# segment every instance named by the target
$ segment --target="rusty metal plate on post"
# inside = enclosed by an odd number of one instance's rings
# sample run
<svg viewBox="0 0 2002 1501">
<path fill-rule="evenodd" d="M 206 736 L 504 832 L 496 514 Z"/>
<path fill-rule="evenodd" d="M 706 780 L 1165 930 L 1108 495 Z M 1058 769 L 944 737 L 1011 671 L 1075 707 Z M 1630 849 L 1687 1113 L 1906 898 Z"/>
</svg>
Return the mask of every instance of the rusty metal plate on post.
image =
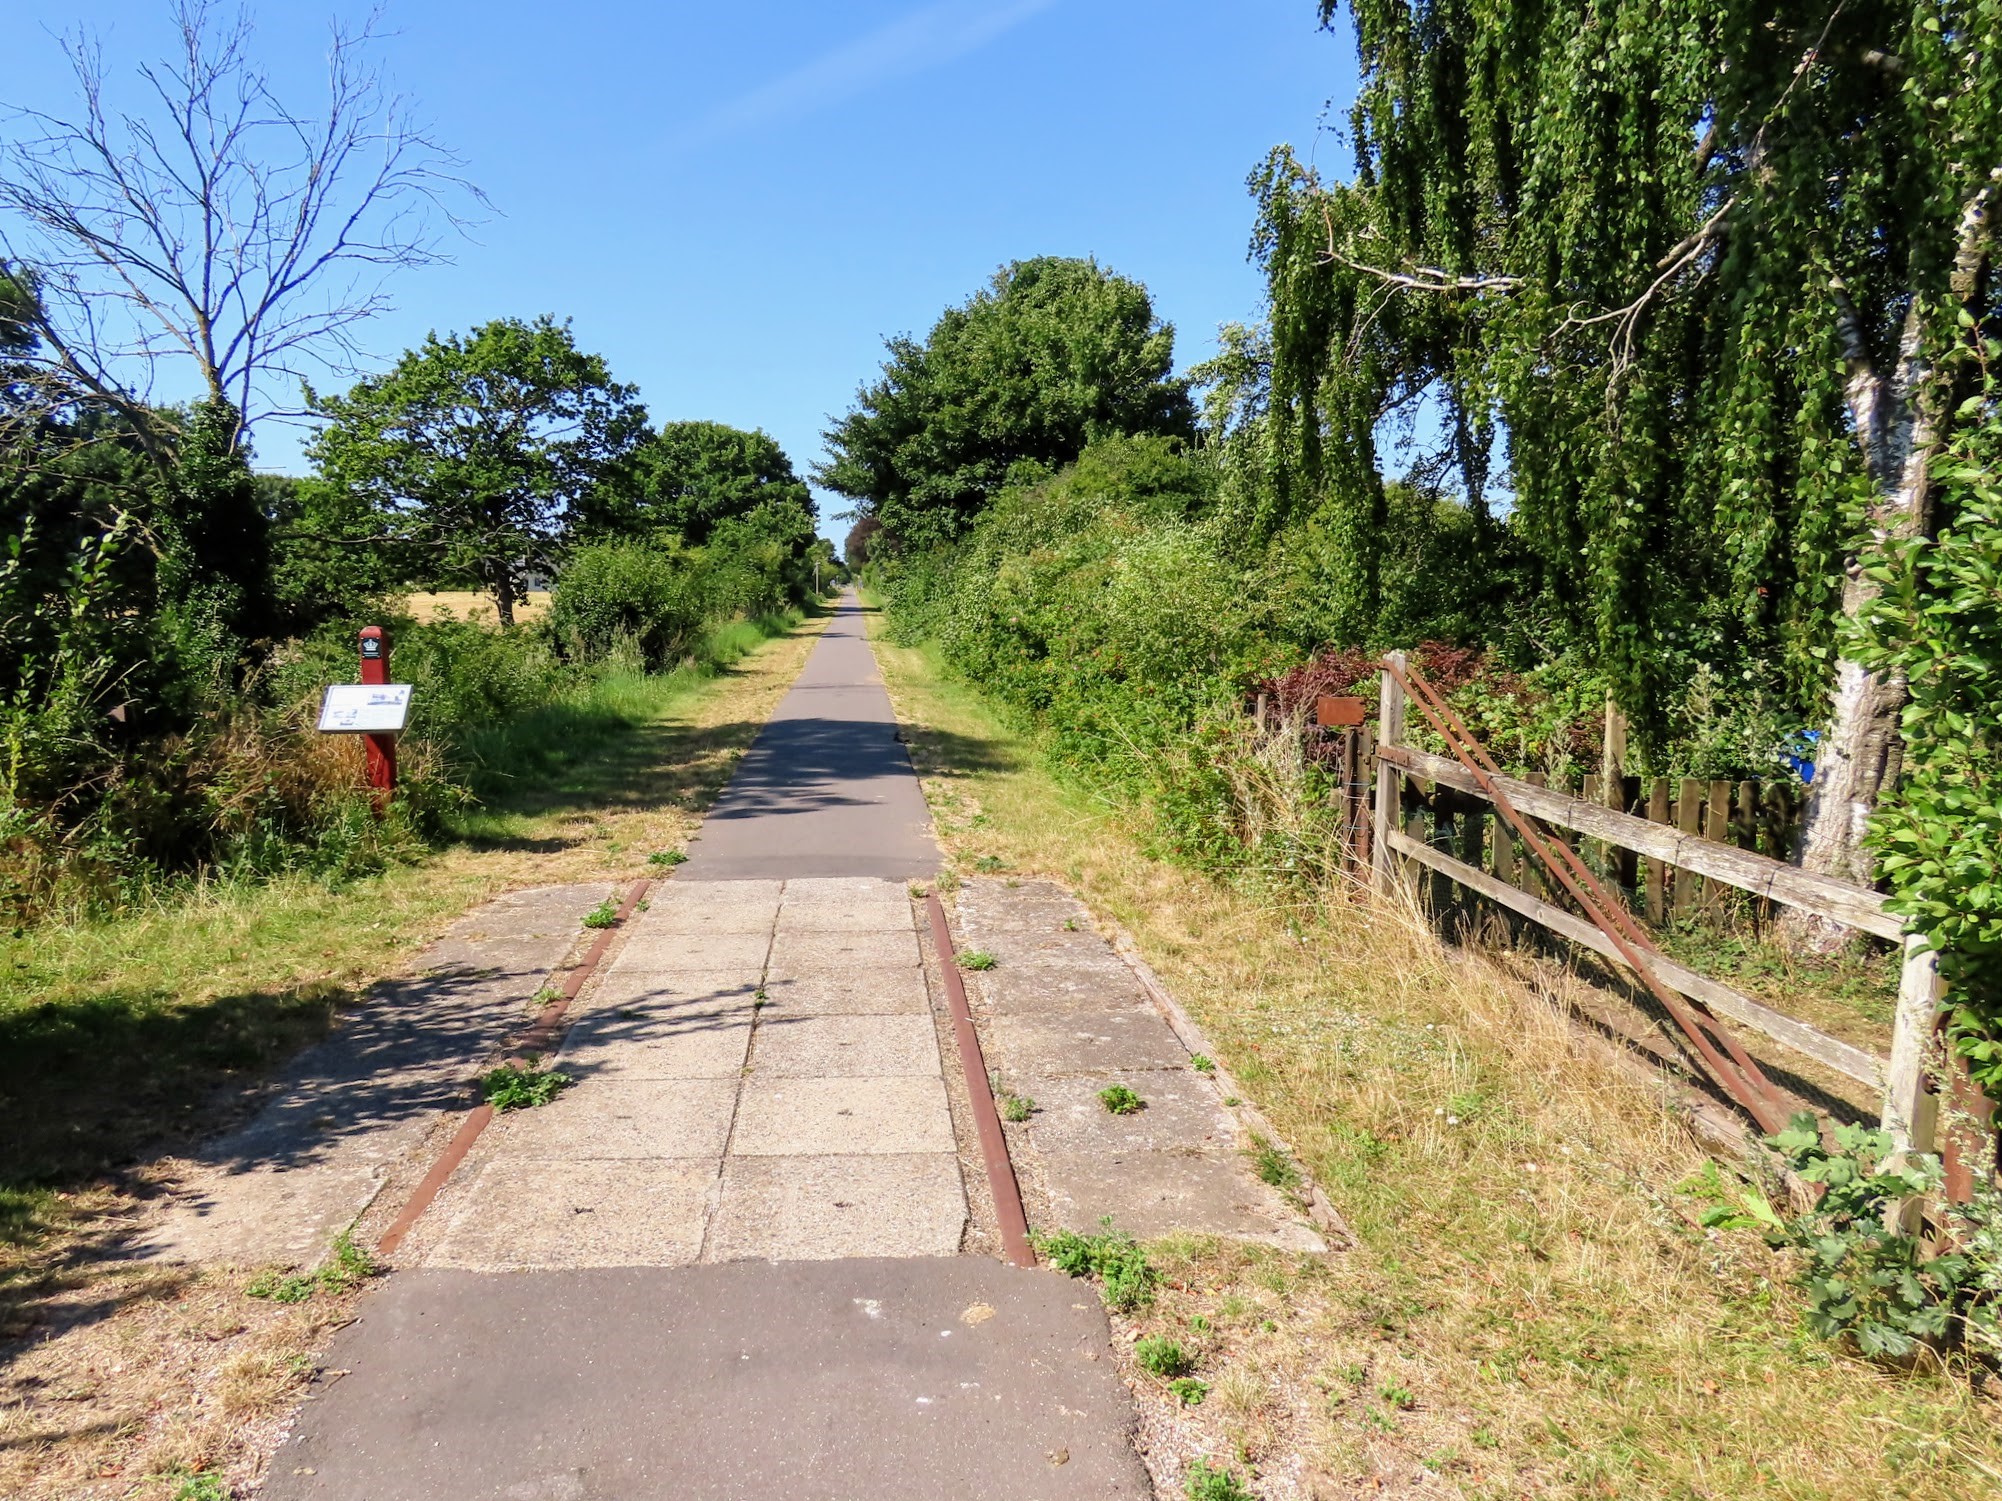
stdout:
<svg viewBox="0 0 2002 1501">
<path fill-rule="evenodd" d="M 1352 728 L 1364 724 L 1364 702 L 1360 697 L 1321 695 L 1316 699 L 1316 724 L 1324 728 Z"/>
</svg>

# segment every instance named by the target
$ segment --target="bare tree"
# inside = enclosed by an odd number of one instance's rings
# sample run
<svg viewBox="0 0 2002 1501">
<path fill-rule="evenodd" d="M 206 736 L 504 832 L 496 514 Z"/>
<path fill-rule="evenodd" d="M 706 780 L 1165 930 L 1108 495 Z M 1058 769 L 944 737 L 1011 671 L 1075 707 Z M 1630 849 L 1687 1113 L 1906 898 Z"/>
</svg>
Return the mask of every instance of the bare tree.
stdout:
<svg viewBox="0 0 2002 1501">
<path fill-rule="evenodd" d="M 446 237 L 464 225 L 453 204 L 485 199 L 458 175 L 459 162 L 414 121 L 369 58 L 380 32 L 374 19 L 356 31 L 334 26 L 327 58 L 327 94 L 319 110 L 301 113 L 281 102 L 250 55 L 248 13 L 223 14 L 212 0 L 176 0 L 172 13 L 178 43 L 170 59 L 137 69 L 145 85 L 134 112 L 113 109 L 100 45 L 79 33 L 61 39 L 81 94 L 76 119 L 17 109 L 0 144 L 0 270 L 33 287 L 25 306 L 29 350 L 15 355 L 18 372 L 49 409 L 92 404 L 122 413 L 157 459 L 167 446 L 151 396 L 163 366 L 191 367 L 207 399 L 228 403 L 239 416 L 236 445 L 259 418 L 287 414 L 272 398 L 316 372 L 351 373 L 358 362 L 357 325 L 388 306 L 384 283 L 398 270 L 440 263 Z"/>
</svg>

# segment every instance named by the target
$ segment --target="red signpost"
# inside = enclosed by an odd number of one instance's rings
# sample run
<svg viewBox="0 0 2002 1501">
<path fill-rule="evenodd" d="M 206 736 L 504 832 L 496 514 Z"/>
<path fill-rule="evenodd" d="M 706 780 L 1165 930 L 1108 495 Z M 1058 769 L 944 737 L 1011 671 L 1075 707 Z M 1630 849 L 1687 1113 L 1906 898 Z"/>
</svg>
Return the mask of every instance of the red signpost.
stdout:
<svg viewBox="0 0 2002 1501">
<path fill-rule="evenodd" d="M 386 813 L 394 791 L 396 776 L 396 736 L 389 733 L 368 733 L 364 735 L 367 780 L 374 793 L 374 805 L 378 818 Z M 360 682 L 364 685 L 383 685 L 389 682 L 389 639 L 381 626 L 370 626 L 362 629 L 359 636 Z"/>
</svg>

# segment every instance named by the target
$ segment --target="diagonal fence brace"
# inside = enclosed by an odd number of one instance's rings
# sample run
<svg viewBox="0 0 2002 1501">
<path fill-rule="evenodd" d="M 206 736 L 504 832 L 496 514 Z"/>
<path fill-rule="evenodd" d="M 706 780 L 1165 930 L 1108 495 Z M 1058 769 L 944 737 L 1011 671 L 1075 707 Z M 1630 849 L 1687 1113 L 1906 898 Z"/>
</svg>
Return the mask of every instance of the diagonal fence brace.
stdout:
<svg viewBox="0 0 2002 1501">
<path fill-rule="evenodd" d="M 1528 848 L 1603 933 L 1669 1015 L 1720 1088 L 1749 1113 L 1764 1132 L 1775 1133 L 1787 1124 L 1789 1111 L 1784 1098 L 1736 1039 L 1700 1001 L 1682 996 L 1661 979 L 1650 960 L 1659 956 L 1659 950 L 1573 849 L 1517 810 L 1494 779 L 1501 774 L 1498 766 L 1439 692 L 1417 671 L 1386 656 L 1383 663 Z"/>
</svg>

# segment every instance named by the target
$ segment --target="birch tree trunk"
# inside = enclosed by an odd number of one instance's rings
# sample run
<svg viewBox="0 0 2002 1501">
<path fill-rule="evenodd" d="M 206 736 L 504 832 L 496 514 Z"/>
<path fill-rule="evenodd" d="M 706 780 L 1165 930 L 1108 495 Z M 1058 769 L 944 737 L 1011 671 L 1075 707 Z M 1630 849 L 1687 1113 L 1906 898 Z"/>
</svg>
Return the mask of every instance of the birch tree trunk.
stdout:
<svg viewBox="0 0 2002 1501">
<path fill-rule="evenodd" d="M 1865 548 L 1893 538 L 1926 535 L 1932 524 L 1930 471 L 1952 403 L 1953 370 L 1942 370 L 1927 356 L 1923 300 L 1915 296 L 1901 332 L 1896 367 L 1887 378 L 1878 374 L 1845 289 L 1834 286 L 1849 371 L 1847 395 L 1855 430 L 1879 498 L 1870 510 Z M 1895 787 L 1904 757 L 1899 719 L 1909 695 L 1903 676 L 1866 670 L 1845 655 L 1838 662 L 1829 731 L 1820 749 L 1799 843 L 1799 863 L 1809 870 L 1869 886 L 1875 876 L 1865 837 L 1879 799 Z M 1952 300 L 1963 309 L 1981 300 L 1993 237 L 1993 176 L 1962 207 L 1950 288 Z M 1853 627 L 1880 591 L 1863 575 L 1861 559 L 1851 558 L 1842 600 L 1844 624 Z M 1786 928 L 1798 940 L 1841 942 L 1848 931 L 1818 919 L 1791 914 Z"/>
</svg>

